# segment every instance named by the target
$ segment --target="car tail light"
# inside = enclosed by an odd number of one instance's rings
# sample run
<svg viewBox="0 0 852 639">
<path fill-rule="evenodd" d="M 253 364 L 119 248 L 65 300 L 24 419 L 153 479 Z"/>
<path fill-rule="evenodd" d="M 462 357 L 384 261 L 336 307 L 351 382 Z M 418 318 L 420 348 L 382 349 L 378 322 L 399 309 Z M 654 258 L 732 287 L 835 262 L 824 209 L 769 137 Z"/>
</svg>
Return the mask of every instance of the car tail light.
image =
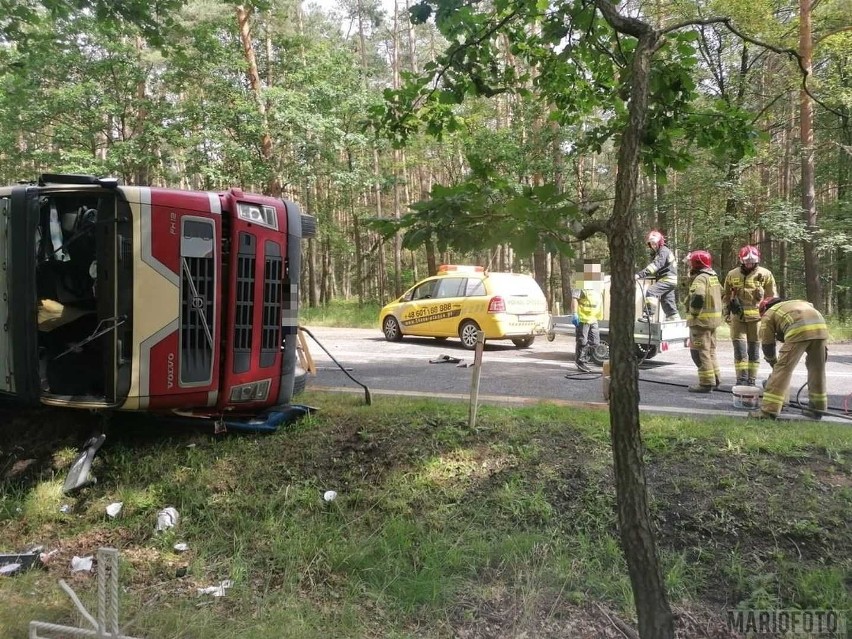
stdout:
<svg viewBox="0 0 852 639">
<path fill-rule="evenodd" d="M 490 300 L 488 308 L 488 313 L 497 313 L 506 312 L 506 307 L 504 298 L 500 296 L 495 296 Z"/>
</svg>

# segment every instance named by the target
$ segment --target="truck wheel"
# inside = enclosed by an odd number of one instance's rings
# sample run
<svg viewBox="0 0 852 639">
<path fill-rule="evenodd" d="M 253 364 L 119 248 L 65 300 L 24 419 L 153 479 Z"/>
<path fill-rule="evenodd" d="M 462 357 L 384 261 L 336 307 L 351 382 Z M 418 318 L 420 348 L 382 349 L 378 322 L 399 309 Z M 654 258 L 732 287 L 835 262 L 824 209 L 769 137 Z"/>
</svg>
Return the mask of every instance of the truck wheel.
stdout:
<svg viewBox="0 0 852 639">
<path fill-rule="evenodd" d="M 403 336 L 398 322 L 394 316 L 390 315 L 384 319 L 382 326 L 382 330 L 387 341 L 394 342 L 402 341 L 401 340 Z"/>
<path fill-rule="evenodd" d="M 476 348 L 477 334 L 480 329 L 477 323 L 471 320 L 466 320 L 460 325 L 459 332 L 459 337 L 465 349 L 472 350 Z"/>
<path fill-rule="evenodd" d="M 518 348 L 527 348 L 532 345 L 535 339 L 535 335 L 523 338 L 515 338 L 511 340 L 514 345 Z"/>
<path fill-rule="evenodd" d="M 609 360 L 610 355 L 608 342 L 602 339 L 601 342 L 592 350 L 591 355 L 592 360 L 597 364 L 602 366 L 605 361 Z"/>
</svg>

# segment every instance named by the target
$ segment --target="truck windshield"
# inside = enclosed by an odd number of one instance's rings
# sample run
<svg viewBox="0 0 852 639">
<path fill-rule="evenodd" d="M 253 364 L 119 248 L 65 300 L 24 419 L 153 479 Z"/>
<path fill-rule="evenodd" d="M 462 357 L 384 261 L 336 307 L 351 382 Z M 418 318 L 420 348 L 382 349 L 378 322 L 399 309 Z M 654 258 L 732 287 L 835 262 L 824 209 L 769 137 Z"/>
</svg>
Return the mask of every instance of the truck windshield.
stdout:
<svg viewBox="0 0 852 639">
<path fill-rule="evenodd" d="M 43 192 L 39 201 L 39 221 L 35 234 L 39 372 L 42 397 L 63 397 L 68 399 L 112 403 L 117 400 L 117 362 L 123 358 L 120 352 L 121 332 L 127 329 L 127 316 L 119 310 L 116 299 L 121 270 L 117 240 L 123 220 L 118 216 L 114 191 L 67 191 Z"/>
</svg>

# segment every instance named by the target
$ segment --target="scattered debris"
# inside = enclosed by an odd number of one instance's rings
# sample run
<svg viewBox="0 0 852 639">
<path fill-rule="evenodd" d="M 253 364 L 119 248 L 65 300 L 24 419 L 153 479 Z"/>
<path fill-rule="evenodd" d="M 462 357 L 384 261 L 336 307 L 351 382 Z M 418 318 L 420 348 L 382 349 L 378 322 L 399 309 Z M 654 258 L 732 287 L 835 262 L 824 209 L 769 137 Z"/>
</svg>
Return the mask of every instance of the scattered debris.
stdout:
<svg viewBox="0 0 852 639">
<path fill-rule="evenodd" d="M 93 567 L 93 556 L 88 556 L 84 557 L 74 556 L 71 561 L 71 572 L 78 572 L 82 571 L 91 572 Z"/>
<path fill-rule="evenodd" d="M 71 511 L 71 506 L 68 504 L 64 504 L 60 506 L 59 511 L 59 512 L 67 514 Z"/>
<path fill-rule="evenodd" d="M 47 637 L 54 637 L 56 632 L 61 632 L 63 636 L 72 635 L 76 637 L 113 637 L 117 639 L 134 639 L 121 633 L 118 620 L 119 592 L 118 567 L 119 569 L 118 551 L 111 548 L 99 548 L 98 553 L 98 607 L 97 618 L 88 612 L 73 589 L 63 580 L 59 580 L 59 585 L 69 597 L 79 613 L 91 628 L 66 626 L 48 622 L 29 621 L 29 637 L 36 639 L 43 639 Z M 40 631 L 51 634 L 39 634 Z M 92 558 L 88 557 L 90 563 Z"/>
<path fill-rule="evenodd" d="M 463 368 L 468 368 L 474 366 L 474 362 L 470 362 L 460 361 L 462 362 L 458 363 L 456 367 Z"/>
<path fill-rule="evenodd" d="M 7 575 L 11 575 L 23 570 L 27 570 L 40 564 L 40 554 L 43 547 L 36 547 L 23 553 L 0 554 L 0 574 Z"/>
<path fill-rule="evenodd" d="M 203 588 L 197 588 L 199 594 L 210 594 L 216 597 L 224 597 L 227 589 L 233 586 L 233 582 L 230 580 L 224 580 L 217 586 L 211 586 Z"/>
<path fill-rule="evenodd" d="M 39 555 L 39 559 L 42 564 L 48 564 L 53 558 L 55 556 L 59 553 L 59 549 L 55 549 L 48 552 L 41 552 Z"/>
<path fill-rule="evenodd" d="M 457 364 L 461 362 L 461 359 L 443 354 L 436 358 L 429 361 L 429 363 L 455 363 Z"/>
<path fill-rule="evenodd" d="M 180 552 L 186 552 L 189 548 L 188 544 L 184 542 L 178 542 L 180 543 L 175 543 L 173 547 L 175 551 Z"/>
<path fill-rule="evenodd" d="M 123 506 L 123 502 L 116 502 L 109 504 L 106 508 L 106 512 L 111 518 L 115 518 L 121 511 Z"/>
<path fill-rule="evenodd" d="M 173 507 L 168 507 L 157 512 L 157 519 L 156 530 L 160 532 L 176 526 L 179 519 L 179 512 Z"/>
<path fill-rule="evenodd" d="M 333 490 L 326 490 L 323 496 L 324 501 L 329 502 L 334 501 L 337 497 L 337 492 Z"/>
</svg>

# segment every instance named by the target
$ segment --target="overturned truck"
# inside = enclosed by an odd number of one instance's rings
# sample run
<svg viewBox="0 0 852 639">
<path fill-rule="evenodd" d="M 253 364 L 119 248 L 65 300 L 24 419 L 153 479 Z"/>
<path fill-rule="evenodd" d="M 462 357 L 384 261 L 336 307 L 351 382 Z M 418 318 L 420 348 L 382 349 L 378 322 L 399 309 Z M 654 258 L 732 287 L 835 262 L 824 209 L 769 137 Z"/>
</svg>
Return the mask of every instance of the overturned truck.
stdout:
<svg viewBox="0 0 852 639">
<path fill-rule="evenodd" d="M 45 175 L 35 183 L 0 187 L 0 383 L 0 394 L 28 403 L 89 409 L 156 412 L 216 420 L 219 424 L 269 424 L 304 386 L 306 372 L 299 366 L 296 352 L 301 240 L 315 235 L 315 220 L 291 202 L 232 189 L 221 193 L 120 185 L 117 180 L 81 175 Z"/>
</svg>

